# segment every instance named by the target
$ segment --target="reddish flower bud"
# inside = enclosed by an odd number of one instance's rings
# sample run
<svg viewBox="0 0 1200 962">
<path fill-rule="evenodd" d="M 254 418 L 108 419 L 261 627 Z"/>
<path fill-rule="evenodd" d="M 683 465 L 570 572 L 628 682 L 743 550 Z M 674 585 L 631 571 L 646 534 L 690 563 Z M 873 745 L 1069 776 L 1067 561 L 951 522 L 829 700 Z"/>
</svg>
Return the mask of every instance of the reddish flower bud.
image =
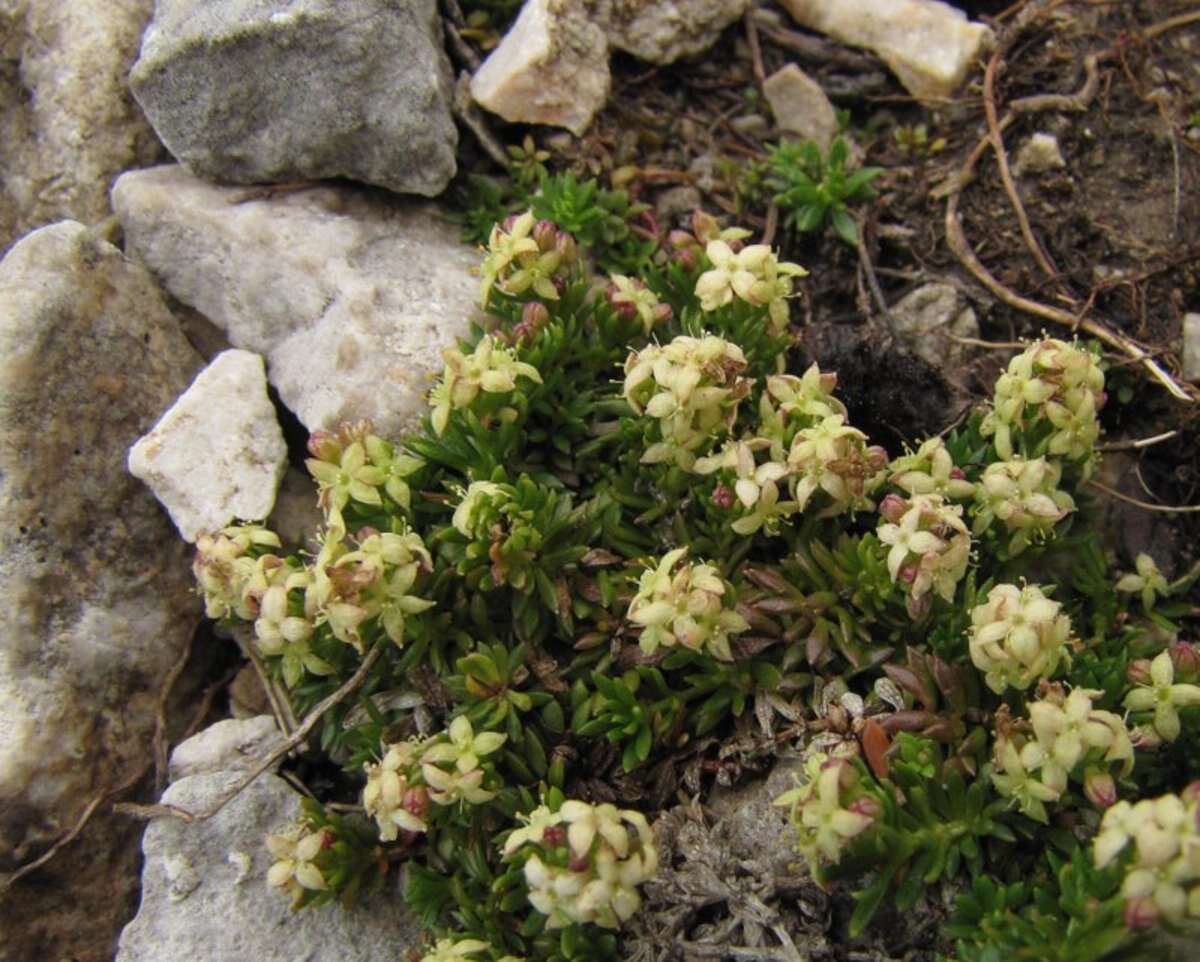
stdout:
<svg viewBox="0 0 1200 962">
<path fill-rule="evenodd" d="M 669 232 L 667 239 L 668 245 L 678 250 L 684 250 L 694 248 L 697 244 L 696 238 L 690 233 L 686 231 L 676 229 Z"/>
<path fill-rule="evenodd" d="M 847 810 L 873 819 L 878 818 L 882 811 L 882 807 L 878 800 L 872 796 L 865 796 L 851 803 L 847 806 Z"/>
<path fill-rule="evenodd" d="M 514 213 L 507 216 L 500 224 L 501 230 L 506 233 L 511 233 L 518 220 L 520 215 Z"/>
<path fill-rule="evenodd" d="M 1194 643 L 1180 642 L 1169 649 L 1170 657 L 1175 669 L 1175 682 L 1191 682 L 1200 672 L 1200 651 Z"/>
<path fill-rule="evenodd" d="M 513 328 L 512 333 L 513 340 L 517 342 L 533 338 L 550 319 L 550 312 L 542 302 L 532 301 L 524 304 L 522 309 L 520 322 Z"/>
<path fill-rule="evenodd" d="M 735 499 L 734 491 L 725 485 L 718 485 L 714 490 L 712 496 L 712 500 L 715 505 L 723 510 L 729 510 L 733 506 Z"/>
<path fill-rule="evenodd" d="M 1140 685 L 1153 685 L 1151 673 L 1151 661 L 1148 659 L 1136 659 L 1127 665 L 1127 677 L 1130 682 Z"/>
<path fill-rule="evenodd" d="M 307 444 L 308 451 L 316 459 L 327 462 L 337 464 L 340 460 L 343 446 L 335 435 L 324 431 L 315 431 L 310 434 Z"/>
<path fill-rule="evenodd" d="M 1097 808 L 1103 810 L 1115 804 L 1117 797 L 1117 790 L 1115 782 L 1111 774 L 1100 769 L 1089 769 L 1085 775 L 1084 786 L 1084 793 L 1087 799 Z"/>
<path fill-rule="evenodd" d="M 431 801 L 427 789 L 423 786 L 417 786 L 408 789 L 404 794 L 402 802 L 404 809 L 418 818 L 423 818 L 430 809 Z"/>
<path fill-rule="evenodd" d="M 656 324 L 667 322 L 673 317 L 673 309 L 670 304 L 660 303 L 654 308 L 653 312 L 654 320 Z"/>
<path fill-rule="evenodd" d="M 553 248 L 560 254 L 562 266 L 567 267 L 575 263 L 578 257 L 578 250 L 576 242 L 572 235 L 568 233 L 559 231 Z"/>
<path fill-rule="evenodd" d="M 1145 929 L 1157 923 L 1161 917 L 1161 912 L 1151 897 L 1143 896 L 1126 901 L 1124 913 L 1124 919 L 1127 926 L 1134 930 Z"/>
<path fill-rule="evenodd" d="M 544 253 L 554 249 L 559 233 L 556 225 L 551 221 L 543 219 L 537 222 L 532 231 L 532 237 L 537 244 L 540 251 Z"/>
<path fill-rule="evenodd" d="M 894 493 L 890 493 L 884 497 L 879 506 L 879 511 L 886 520 L 892 523 L 899 523 L 908 509 L 908 503 L 904 498 Z"/>
<path fill-rule="evenodd" d="M 950 469 L 950 478 L 956 480 L 961 480 L 965 479 L 965 474 L 961 468 L 955 466 Z"/>
<path fill-rule="evenodd" d="M 685 271 L 691 271 L 695 270 L 698 262 L 697 255 L 693 249 L 678 249 L 673 256 L 674 261 Z"/>
<path fill-rule="evenodd" d="M 566 830 L 561 826 L 549 826 L 543 832 L 543 843 L 550 847 L 557 847 L 566 843 L 567 837 Z"/>
</svg>

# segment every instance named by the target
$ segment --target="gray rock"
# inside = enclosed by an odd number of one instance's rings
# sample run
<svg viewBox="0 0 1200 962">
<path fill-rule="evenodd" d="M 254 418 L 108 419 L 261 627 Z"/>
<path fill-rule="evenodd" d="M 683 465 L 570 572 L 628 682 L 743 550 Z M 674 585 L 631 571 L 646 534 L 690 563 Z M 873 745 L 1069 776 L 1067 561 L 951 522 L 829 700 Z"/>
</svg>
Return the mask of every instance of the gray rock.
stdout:
<svg viewBox="0 0 1200 962">
<path fill-rule="evenodd" d="M 935 367 L 946 371 L 958 364 L 964 356 L 964 346 L 944 335 L 978 339 L 980 331 L 974 310 L 954 286 L 944 283 L 930 283 L 912 291 L 890 308 L 894 332 L 909 349 Z"/>
<path fill-rule="evenodd" d="M 1182 327 L 1183 340 L 1181 354 L 1182 374 L 1184 379 L 1195 382 L 1200 382 L 1200 313 L 1189 313 L 1184 316 Z"/>
<path fill-rule="evenodd" d="M 288 468 L 276 496 L 275 506 L 267 522 L 267 527 L 280 536 L 283 545 L 298 548 L 308 547 L 310 541 L 324 524 L 324 514 L 318 503 L 316 485 L 307 472 L 294 468 Z"/>
<path fill-rule="evenodd" d="M 671 223 L 682 217 L 688 217 L 695 211 L 701 208 L 703 201 L 702 195 L 697 188 L 685 184 L 667 189 L 660 193 L 655 202 L 655 208 L 658 218 L 665 223 Z"/>
<path fill-rule="evenodd" d="M 163 156 L 162 149 L 127 88 L 127 75 L 154 0 L 6 0 L 0 3 L 0 254 L 31 229 L 66 218 L 93 223 L 109 215 L 108 189 L 116 175 L 127 168 L 150 164 Z"/>
<path fill-rule="evenodd" d="M 609 50 L 605 34 L 585 0 L 527 0 L 513 26 L 476 72 L 471 82 L 471 95 L 479 105 L 509 121 L 562 126 L 581 136 L 597 111 L 607 102 L 611 81 L 608 64 Z"/>
<path fill-rule="evenodd" d="M 441 192 L 455 172 L 456 131 L 451 114 L 453 79 L 442 44 L 436 0 L 159 0 L 130 79 L 133 91 L 170 153 L 203 176 L 227 182 L 248 183 L 346 177 L 398 191 L 432 196 Z"/>
<path fill-rule="evenodd" d="M 681 57 L 699 54 L 711 47 L 723 30 L 743 15 L 750 4 L 750 0 L 607 0 L 608 6 L 605 29 L 611 45 L 640 59 L 657 64 L 670 64 Z"/>
<path fill-rule="evenodd" d="M 388 892 L 347 911 L 336 906 L 294 913 L 287 898 L 269 887 L 265 878 L 272 860 L 264 845 L 265 834 L 283 829 L 297 818 L 299 796 L 278 777 L 264 774 L 210 820 L 189 824 L 168 816 L 149 823 L 144 838 L 143 897 L 138 915 L 123 931 L 115 962 L 297 962 L 366 962 L 402 958 L 422 941 L 417 921 L 406 912 L 398 892 Z M 239 771 L 188 776 L 169 786 L 161 801 L 193 811 L 211 806 L 242 776 Z"/>
<path fill-rule="evenodd" d="M 65 222 L 30 233 L 0 264 L 0 619 L 0 871 L 27 860 L 67 830 L 94 795 L 123 781 L 147 759 L 160 686 L 200 618 L 187 552 L 152 496 L 125 471 L 126 450 L 185 387 L 200 361 L 179 330 L 148 273 L 78 223 Z"/>
<path fill-rule="evenodd" d="M 993 34 L 987 26 L 969 21 L 963 12 L 939 0 L 839 0 L 835 4 L 824 0 L 781 0 L 782 4 L 801 26 L 827 34 L 839 42 L 872 50 L 883 60 L 909 92 L 919 100 L 935 102 L 954 96 L 984 49 L 992 42 Z"/>
<path fill-rule="evenodd" d="M 467 333 L 479 282 L 470 272 L 479 264 L 478 252 L 459 242 L 456 228 L 440 219 L 430 205 L 403 201 L 348 187 L 324 187 L 270 199 L 232 204 L 238 190 L 209 185 L 176 166 L 124 174 L 114 189 L 113 203 L 125 230 L 127 247 L 147 264 L 175 297 L 203 313 L 224 331 L 233 345 L 265 355 L 270 379 L 283 401 L 310 430 L 335 428 L 341 420 L 371 419 L 380 433 L 392 437 L 413 426 L 427 410 L 426 393 L 443 366 L 441 349 Z"/>
<path fill-rule="evenodd" d="M 775 116 L 779 129 L 801 139 L 815 141 L 824 153 L 838 134 L 838 123 L 835 110 L 819 83 L 803 72 L 795 63 L 787 65 L 766 78 L 763 87 L 764 94 Z"/>
<path fill-rule="evenodd" d="M 231 718 L 219 721 L 178 745 L 171 754 L 169 764 L 169 775 L 171 782 L 192 776 L 230 771 L 249 771 L 286 740 L 270 715 L 259 715 L 244 719 Z"/>
<path fill-rule="evenodd" d="M 192 544 L 201 533 L 216 531 L 237 519 L 261 521 L 270 514 L 287 462 L 286 445 L 268 394 L 262 357 L 251 352 L 231 349 L 217 356 L 151 430 L 129 450 L 129 472 L 146 483 L 168 512 L 183 538 Z"/>
</svg>

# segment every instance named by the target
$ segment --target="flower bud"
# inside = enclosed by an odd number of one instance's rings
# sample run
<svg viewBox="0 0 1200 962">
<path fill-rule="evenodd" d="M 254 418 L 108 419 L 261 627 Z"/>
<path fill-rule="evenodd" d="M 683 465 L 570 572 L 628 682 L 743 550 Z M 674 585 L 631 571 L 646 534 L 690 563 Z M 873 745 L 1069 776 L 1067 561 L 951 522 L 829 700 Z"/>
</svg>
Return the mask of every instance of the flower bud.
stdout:
<svg viewBox="0 0 1200 962">
<path fill-rule="evenodd" d="M 849 811 L 874 819 L 878 818 L 882 813 L 882 806 L 878 800 L 872 796 L 864 796 L 852 802 L 846 807 Z"/>
<path fill-rule="evenodd" d="M 554 246 L 554 250 L 561 256 L 561 267 L 568 267 L 574 264 L 578 258 L 578 250 L 576 242 L 572 235 L 568 233 L 559 231 Z"/>
<path fill-rule="evenodd" d="M 674 261 L 684 270 L 689 272 L 696 269 L 698 261 L 697 255 L 695 250 L 691 248 L 677 249 L 673 256 Z"/>
<path fill-rule="evenodd" d="M 1127 668 L 1127 679 L 1135 685 L 1150 686 L 1154 684 L 1151 674 L 1151 661 L 1148 659 L 1137 659 L 1130 662 Z"/>
<path fill-rule="evenodd" d="M 502 231 L 505 233 L 511 233 L 516 225 L 521 215 L 514 213 L 509 215 L 502 221 L 500 226 Z"/>
<path fill-rule="evenodd" d="M 732 489 L 723 484 L 717 486 L 714 490 L 712 496 L 712 500 L 715 505 L 723 510 L 728 510 L 733 507 L 735 500 L 735 495 Z"/>
<path fill-rule="evenodd" d="M 1200 675 L 1200 651 L 1195 644 L 1187 642 L 1179 642 L 1168 650 L 1175 669 L 1175 682 L 1188 681 L 1194 681 L 1197 675 Z"/>
<path fill-rule="evenodd" d="M 1097 808 L 1103 810 L 1115 804 L 1117 797 L 1117 793 L 1115 781 L 1110 773 L 1101 769 L 1091 768 L 1086 772 L 1084 782 L 1084 793 L 1087 799 Z"/>
<path fill-rule="evenodd" d="M 553 249 L 558 238 L 558 227 L 551 221 L 543 219 L 537 222 L 532 231 L 532 236 L 540 251 L 544 253 Z"/>
<path fill-rule="evenodd" d="M 879 506 L 879 511 L 888 522 L 899 523 L 907 512 L 909 506 L 906 500 L 894 493 L 889 493 L 882 500 Z"/>
<path fill-rule="evenodd" d="M 321 431 L 315 431 L 310 434 L 307 445 L 308 452 L 318 460 L 335 464 L 339 463 L 343 447 L 337 436 L 329 432 Z"/>
<path fill-rule="evenodd" d="M 683 230 L 675 229 L 669 232 L 667 238 L 667 244 L 671 247 L 681 251 L 691 249 L 697 246 L 696 238 L 688 232 Z"/>
<path fill-rule="evenodd" d="M 1125 924 L 1131 929 L 1137 930 L 1148 928 L 1159 921 L 1161 914 L 1152 897 L 1148 896 L 1143 896 L 1126 901 L 1124 913 Z"/>
</svg>

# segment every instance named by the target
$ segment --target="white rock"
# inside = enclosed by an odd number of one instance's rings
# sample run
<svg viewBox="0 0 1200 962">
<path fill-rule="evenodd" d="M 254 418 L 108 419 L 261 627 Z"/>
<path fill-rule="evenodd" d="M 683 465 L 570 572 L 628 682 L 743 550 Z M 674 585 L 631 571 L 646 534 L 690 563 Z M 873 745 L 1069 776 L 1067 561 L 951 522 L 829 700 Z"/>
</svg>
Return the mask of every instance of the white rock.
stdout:
<svg viewBox="0 0 1200 962">
<path fill-rule="evenodd" d="M 975 312 L 956 288 L 947 283 L 929 283 L 912 291 L 890 308 L 894 332 L 909 349 L 939 369 L 947 370 L 958 363 L 964 353 L 962 345 L 945 336 L 949 334 L 957 337 L 978 338 L 980 333 Z"/>
<path fill-rule="evenodd" d="M 235 520 L 263 521 L 271 512 L 287 461 L 286 445 L 268 394 L 262 357 L 251 352 L 231 349 L 218 355 L 148 433 L 129 450 L 129 472 L 146 483 L 168 511 L 183 538 L 192 544 L 201 533 L 216 531 Z"/>
<path fill-rule="evenodd" d="M 743 15 L 750 4 L 750 0 L 607 0 L 599 5 L 606 20 L 605 30 L 611 45 L 640 59 L 657 64 L 669 64 L 682 57 L 702 53 L 716 41 L 723 30 Z"/>
<path fill-rule="evenodd" d="M 0 5 L 0 144 L 0 254 L 16 239 L 38 226 L 68 218 L 92 224 L 109 215 L 108 192 L 112 179 L 124 169 L 152 164 L 164 153 L 128 89 L 128 69 L 137 53 L 140 36 L 155 4 L 151 0 L 5 0 Z"/>
<path fill-rule="evenodd" d="M 64 222 L 28 234 L 0 264 L 0 872 L 37 854 L 71 827 L 91 798 L 127 778 L 148 758 L 160 686 L 194 630 L 200 613 L 187 551 L 151 494 L 125 471 L 126 451 L 186 386 L 199 364 L 147 272 L 78 223 Z"/>
<path fill-rule="evenodd" d="M 814 141 L 826 152 L 839 131 L 835 109 L 820 85 L 793 63 L 787 65 L 766 78 L 763 87 L 764 94 L 774 113 L 777 125 L 780 129 L 801 139 Z"/>
<path fill-rule="evenodd" d="M 261 715 L 245 719 L 225 719 L 212 725 L 178 745 L 171 754 L 169 764 L 169 778 L 173 781 L 196 775 L 225 771 L 250 771 L 285 740 L 270 715 Z"/>
<path fill-rule="evenodd" d="M 471 94 L 477 103 L 508 121 L 562 126 L 580 136 L 608 99 L 611 82 L 608 63 L 609 51 L 604 29 L 592 20 L 585 4 L 577 0 L 527 0 L 515 23 L 471 79 Z"/>
<path fill-rule="evenodd" d="M 1049 133 L 1037 132 L 1025 141 L 1018 150 L 1014 164 L 1014 172 L 1019 176 L 1043 173 L 1052 170 L 1065 168 L 1066 164 L 1061 152 L 1057 138 Z"/>
<path fill-rule="evenodd" d="M 993 34 L 986 25 L 969 22 L 964 12 L 936 0 L 781 0 L 794 19 L 804 27 L 827 34 L 839 42 L 871 50 L 885 62 L 911 94 L 921 100 L 935 101 L 951 97 L 958 91 L 971 67 L 991 40 Z"/>
<path fill-rule="evenodd" d="M 361 962 L 406 958 L 424 939 L 416 919 L 408 913 L 394 883 L 378 895 L 348 910 L 335 905 L 323 910 L 291 911 L 289 898 L 267 884 L 266 876 L 272 860 L 264 845 L 265 835 L 285 829 L 297 819 L 300 796 L 278 777 L 269 774 L 257 779 L 210 820 L 188 824 L 172 816 L 153 820 L 145 831 L 142 900 L 137 916 L 122 932 L 115 962 Z M 168 787 L 161 801 L 193 812 L 207 808 L 224 795 L 243 774 L 238 770 L 185 776 Z"/>
<path fill-rule="evenodd" d="M 1200 382 L 1200 313 L 1189 313 L 1184 316 L 1182 327 L 1183 338 L 1181 354 L 1182 375 L 1187 381 Z"/>
<path fill-rule="evenodd" d="M 234 346 L 265 355 L 270 380 L 284 402 L 310 430 L 333 429 L 343 420 L 371 419 L 382 436 L 395 436 L 414 426 L 427 411 L 426 393 L 443 366 L 441 350 L 467 334 L 479 283 L 470 273 L 479 263 L 479 254 L 458 240 L 457 228 L 440 219 L 432 206 L 347 187 L 325 187 L 266 200 L 231 203 L 242 191 L 210 185 L 173 166 L 126 173 L 114 188 L 113 203 L 124 228 L 128 249 L 150 266 L 175 297 L 200 311 L 221 328 Z"/>
</svg>

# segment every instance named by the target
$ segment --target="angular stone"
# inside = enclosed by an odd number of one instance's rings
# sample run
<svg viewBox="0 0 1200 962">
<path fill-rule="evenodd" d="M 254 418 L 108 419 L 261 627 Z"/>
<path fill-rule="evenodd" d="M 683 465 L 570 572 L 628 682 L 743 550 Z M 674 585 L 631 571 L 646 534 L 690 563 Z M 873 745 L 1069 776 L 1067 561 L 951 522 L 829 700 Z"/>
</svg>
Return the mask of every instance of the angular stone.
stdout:
<svg viewBox="0 0 1200 962">
<path fill-rule="evenodd" d="M 0 871 L 36 855 L 69 828 L 93 796 L 124 781 L 147 760 L 160 687 L 198 622 L 199 610 L 186 550 L 150 493 L 124 470 L 127 448 L 182 391 L 199 364 L 147 272 L 78 223 L 64 222 L 28 234 L 0 264 L 0 617 Z"/>
<path fill-rule="evenodd" d="M 1015 173 L 1019 176 L 1042 173 L 1056 169 L 1062 169 L 1066 167 L 1057 138 L 1053 135 L 1042 132 L 1037 132 L 1024 142 L 1018 150 L 1013 167 Z"/>
<path fill-rule="evenodd" d="M 787 65 L 766 78 L 763 87 L 764 94 L 774 113 L 777 126 L 783 131 L 804 140 L 815 141 L 825 153 L 838 133 L 838 122 L 834 108 L 820 85 L 793 63 Z"/>
<path fill-rule="evenodd" d="M 1184 316 L 1182 327 L 1182 333 L 1183 337 L 1181 354 L 1182 375 L 1187 381 L 1200 382 L 1200 313 L 1189 313 Z"/>
<path fill-rule="evenodd" d="M 0 4 L 0 255 L 19 237 L 39 226 L 67 218 L 92 224 L 108 216 L 110 182 L 124 169 L 151 164 L 163 156 L 162 148 L 129 92 L 126 79 L 154 0 L 8 0 Z"/>
<path fill-rule="evenodd" d="M 750 5 L 750 0 L 605 0 L 607 22 L 604 27 L 610 44 L 640 59 L 657 64 L 669 64 L 682 57 L 699 54 L 711 47 L 723 30 L 743 15 Z"/>
<path fill-rule="evenodd" d="M 250 183 L 345 177 L 403 192 L 432 196 L 441 192 L 455 172 L 456 129 L 451 114 L 453 79 L 442 44 L 436 0 L 159 0 L 130 79 L 133 91 L 170 153 L 203 176 L 227 182 Z"/>
<path fill-rule="evenodd" d="M 169 764 L 169 775 L 171 782 L 192 776 L 227 771 L 250 771 L 285 740 L 270 715 L 259 715 L 248 719 L 227 719 L 217 722 L 178 745 L 171 754 Z"/>
<path fill-rule="evenodd" d="M 607 101 L 611 82 L 608 64 L 609 52 L 604 29 L 594 21 L 585 3 L 580 0 L 527 0 L 515 23 L 471 79 L 471 93 L 477 104 L 509 121 L 562 126 L 580 136 Z"/>
<path fill-rule="evenodd" d="M 936 0 L 780 0 L 799 25 L 825 34 L 842 43 L 871 50 L 884 61 L 913 96 L 923 101 L 936 101 L 952 97 L 963 83 L 969 70 L 992 39 L 992 32 L 986 25 L 970 22 L 962 11 Z"/>
<path fill-rule="evenodd" d="M 192 544 L 201 533 L 217 531 L 234 520 L 261 521 L 270 514 L 287 463 L 287 447 L 270 401 L 262 357 L 251 352 L 231 349 L 217 356 L 151 430 L 129 450 L 128 471 L 145 482 L 168 512 L 183 538 Z"/>
<path fill-rule="evenodd" d="M 945 335 L 978 339 L 980 332 L 975 312 L 958 290 L 950 284 L 934 282 L 924 285 L 912 291 L 890 308 L 893 330 L 906 347 L 935 367 L 947 372 L 960 362 L 964 353 L 963 346 Z"/>
<path fill-rule="evenodd" d="M 358 962 L 404 958 L 424 941 L 417 920 L 405 910 L 403 900 L 394 887 L 355 907 L 292 912 L 288 898 L 267 884 L 266 875 L 272 860 L 263 843 L 267 833 L 281 831 L 296 820 L 300 796 L 275 775 L 259 777 L 210 820 L 189 824 L 172 817 L 158 818 L 147 827 L 143 842 L 143 897 L 138 915 L 123 931 L 115 962 L 293 962 L 300 958 L 314 962 Z M 169 786 L 161 801 L 193 812 L 213 805 L 242 776 L 239 771 L 188 776 Z"/>
<path fill-rule="evenodd" d="M 116 184 L 112 201 L 124 227 L 128 249 L 149 265 L 175 297 L 201 312 L 223 330 L 234 346 L 265 355 L 270 379 L 283 401 L 310 430 L 333 429 L 343 420 L 371 419 L 381 434 L 392 437 L 415 425 L 428 409 L 425 395 L 443 365 L 441 350 L 466 334 L 476 309 L 478 252 L 459 242 L 457 228 L 445 222 L 430 205 L 385 197 L 351 187 L 323 187 L 266 200 L 231 203 L 240 191 L 209 185 L 176 166 L 127 173 Z"/>
</svg>

